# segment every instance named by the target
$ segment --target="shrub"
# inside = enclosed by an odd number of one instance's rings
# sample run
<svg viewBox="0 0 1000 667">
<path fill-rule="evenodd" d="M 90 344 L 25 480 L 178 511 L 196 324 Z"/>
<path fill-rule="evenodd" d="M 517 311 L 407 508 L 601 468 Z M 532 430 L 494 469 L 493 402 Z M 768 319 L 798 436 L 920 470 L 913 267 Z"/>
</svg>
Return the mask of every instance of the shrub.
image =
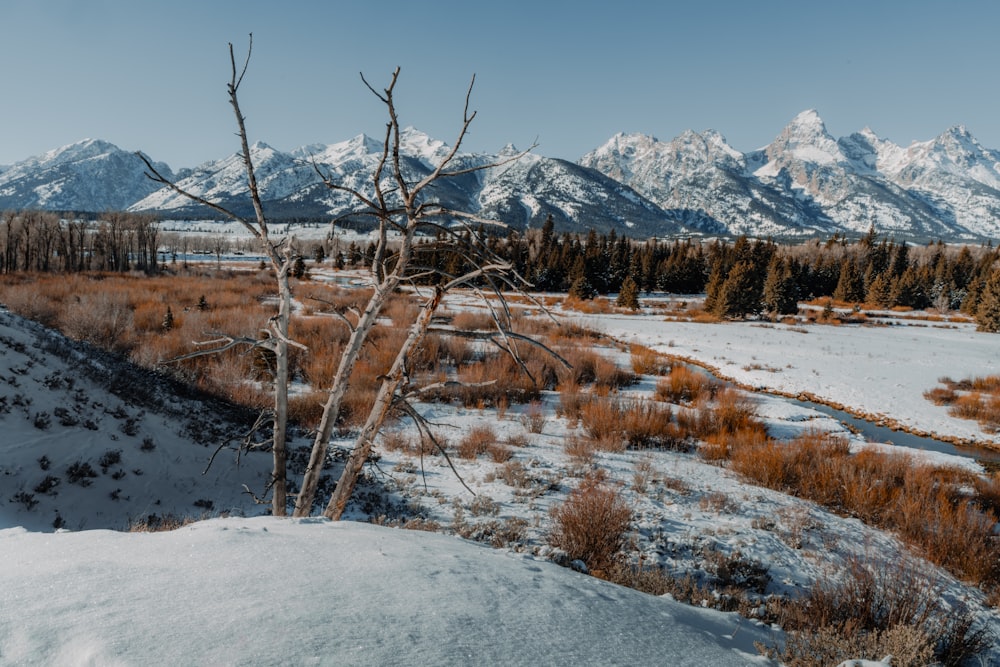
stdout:
<svg viewBox="0 0 1000 667">
<path fill-rule="evenodd" d="M 35 414 L 33 421 L 35 428 L 42 430 L 47 430 L 51 425 L 51 415 L 48 413 L 43 411 Z"/>
<path fill-rule="evenodd" d="M 788 632 L 785 648 L 771 653 L 789 665 L 832 665 L 851 658 L 879 659 L 888 653 L 894 656 L 893 664 L 919 666 L 930 664 L 936 658 L 946 665 L 957 665 L 988 647 L 984 633 L 971 631 L 971 619 L 964 610 L 947 608 L 940 598 L 940 586 L 931 575 L 912 560 L 868 562 L 853 558 L 838 580 L 820 580 L 805 598 L 788 604 L 782 609 L 781 624 Z"/>
<path fill-rule="evenodd" d="M 500 443 L 495 442 L 489 445 L 487 450 L 491 460 L 495 463 L 503 463 L 509 461 L 513 456 L 513 451 L 508 447 Z"/>
<path fill-rule="evenodd" d="M 90 485 L 92 479 L 98 476 L 96 472 L 88 462 L 78 461 L 73 463 L 68 467 L 66 472 L 67 476 L 67 481 L 71 483 L 86 487 Z"/>
<path fill-rule="evenodd" d="M 632 511 L 617 490 L 588 478 L 576 489 L 570 493 L 566 501 L 552 510 L 553 526 L 549 542 L 567 552 L 570 559 L 583 561 L 591 572 L 596 574 L 607 571 L 614 563 L 625 542 L 626 535 L 632 519 Z"/>
<path fill-rule="evenodd" d="M 716 549 L 710 549 L 705 552 L 706 566 L 715 577 L 719 584 L 726 588 L 737 588 L 741 590 L 751 590 L 759 594 L 763 594 L 771 580 L 767 566 L 755 560 L 745 557 L 738 550 L 727 555 Z"/>
<path fill-rule="evenodd" d="M 571 348 L 558 350 L 572 368 L 561 367 L 558 372 L 561 381 L 579 385 L 593 384 L 610 389 L 626 387 L 635 383 L 637 378 L 631 371 L 621 368 L 617 364 L 589 348 L 578 345 Z"/>
<path fill-rule="evenodd" d="M 657 381 L 655 396 L 658 400 L 674 403 L 688 403 L 696 401 L 707 393 L 712 395 L 716 389 L 715 383 L 707 376 L 683 365 L 674 365 L 668 375 Z"/>
<path fill-rule="evenodd" d="M 586 465 L 591 463 L 597 448 L 596 444 L 592 439 L 575 435 L 571 435 L 566 438 L 564 442 L 564 450 L 574 464 L 579 465 Z"/>
<path fill-rule="evenodd" d="M 630 347 L 630 359 L 633 372 L 637 374 L 654 375 L 662 375 L 671 371 L 671 364 L 664 356 L 649 348 L 638 344 L 632 344 Z"/>
<path fill-rule="evenodd" d="M 679 433 L 672 420 L 672 410 L 668 406 L 645 400 L 633 400 L 625 402 L 622 406 L 621 426 L 624 431 L 625 439 L 630 449 L 648 449 L 667 448 L 676 449 L 682 447 L 683 439 L 679 437 Z"/>
<path fill-rule="evenodd" d="M 56 495 L 55 488 L 61 483 L 61 479 L 52 475 L 48 475 L 34 487 L 33 492 L 51 495 Z"/>
<path fill-rule="evenodd" d="M 104 473 L 106 473 L 109 467 L 119 464 L 122 459 L 122 450 L 108 450 L 103 453 L 98 462 Z"/>
<path fill-rule="evenodd" d="M 495 445 L 497 441 L 497 437 L 493 429 L 488 426 L 475 426 L 468 433 L 459 443 L 457 447 L 457 453 L 460 458 L 472 460 L 489 451 L 491 447 Z"/>
<path fill-rule="evenodd" d="M 958 397 L 957 392 L 950 388 L 944 387 L 938 387 L 925 391 L 922 396 L 936 405 L 950 405 L 954 403 Z"/>
<path fill-rule="evenodd" d="M 22 504 L 28 511 L 32 510 L 38 503 L 38 501 L 34 499 L 34 494 L 28 493 L 24 491 L 20 491 L 11 496 L 10 502 Z"/>
<path fill-rule="evenodd" d="M 521 423 L 530 433 L 539 434 L 543 431 L 546 421 L 546 417 L 544 409 L 542 405 L 539 401 L 532 401 L 527 407 L 521 415 Z"/>
<path fill-rule="evenodd" d="M 175 530 L 193 523 L 196 519 L 189 517 L 180 517 L 170 514 L 165 515 L 161 517 L 155 514 L 148 514 L 150 515 L 130 521 L 128 525 L 128 532 L 163 532 Z"/>
</svg>

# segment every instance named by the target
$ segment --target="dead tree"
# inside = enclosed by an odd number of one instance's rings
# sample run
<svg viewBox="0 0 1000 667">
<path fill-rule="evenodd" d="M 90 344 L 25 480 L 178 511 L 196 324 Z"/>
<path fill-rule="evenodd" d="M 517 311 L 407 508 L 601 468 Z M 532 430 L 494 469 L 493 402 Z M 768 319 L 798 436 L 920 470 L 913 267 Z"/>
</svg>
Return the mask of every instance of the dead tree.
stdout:
<svg viewBox="0 0 1000 667">
<path fill-rule="evenodd" d="M 520 158 L 526 151 L 499 162 L 462 166 L 456 163 L 459 149 L 476 114 L 468 109 L 474 78 L 467 91 L 460 130 L 451 150 L 424 175 L 409 173 L 402 155 L 400 126 L 393 94 L 400 71 L 396 68 L 386 89 L 379 93 L 362 77 L 364 85 L 383 102 L 388 115 L 382 153 L 371 179 L 370 193 L 338 184 L 316 164 L 312 165 L 327 188 L 348 194 L 356 205 L 338 219 L 363 216 L 375 221 L 377 238 L 369 270 L 373 291 L 363 311 L 351 318 L 340 316 L 351 333 L 327 390 L 328 395 L 293 512 L 298 518 L 312 514 L 320 477 L 329 453 L 329 445 L 356 363 L 391 294 L 406 286 L 414 289 L 421 306 L 394 358 L 392 366 L 383 376 L 373 405 L 363 425 L 335 489 L 322 514 L 331 519 L 340 519 L 373 447 L 375 436 L 395 409 L 412 417 L 424 436 L 430 432 L 409 401 L 420 394 L 407 372 L 411 357 L 430 330 L 432 317 L 450 290 L 467 285 L 483 296 L 496 330 L 473 333 L 491 341 L 519 361 L 518 342 L 531 341 L 511 331 L 511 315 L 503 292 L 528 286 L 509 264 L 494 254 L 472 225 L 500 225 L 467 212 L 451 210 L 433 199 L 433 186 L 441 181 L 477 171 L 496 168 Z M 276 273 L 279 292 L 279 314 L 270 321 L 271 338 L 263 343 L 276 354 L 274 430 L 273 514 L 283 515 L 286 501 L 284 438 L 287 421 L 288 346 L 295 344 L 287 337 L 292 296 L 288 278 L 294 259 L 288 243 L 271 240 L 255 177 L 244 120 L 236 97 L 250 56 L 239 73 L 230 43 L 231 79 L 228 96 L 236 114 L 248 184 L 257 219 L 249 220 L 185 190 L 161 176 L 141 153 L 152 178 L 182 195 L 244 224 L 260 241 Z M 417 245 L 423 234 L 441 237 L 463 258 L 468 269 L 458 276 L 421 264 Z M 229 337 L 213 341 L 222 344 L 205 354 L 246 342 Z M 390 245 L 391 232 L 398 236 Z M 495 298 L 485 299 L 487 291 Z"/>
<path fill-rule="evenodd" d="M 294 257 L 289 243 L 286 238 L 271 239 L 257 183 L 244 117 L 239 106 L 238 91 L 248 66 L 252 50 L 252 34 L 246 58 L 241 69 L 237 67 L 233 45 L 229 44 L 231 75 L 227 88 L 230 103 L 235 114 L 249 192 L 255 214 L 253 219 L 246 218 L 224 207 L 185 190 L 163 176 L 142 152 L 136 152 L 147 166 L 147 175 L 153 180 L 192 200 L 241 223 L 259 242 L 275 274 L 279 297 L 278 313 L 269 320 L 267 330 L 269 336 L 263 340 L 246 341 L 229 338 L 223 346 L 204 351 L 198 354 L 210 354 L 240 343 L 263 347 L 275 354 L 273 401 L 273 429 L 271 441 L 273 461 L 273 468 L 270 486 L 272 493 L 272 515 L 284 517 L 287 513 L 287 425 L 289 369 L 289 345 L 299 345 L 289 339 L 289 330 L 292 296 L 289 277 Z"/>
<path fill-rule="evenodd" d="M 414 389 L 407 371 L 410 358 L 428 333 L 432 318 L 448 291 L 461 286 L 484 285 L 496 297 L 490 307 L 502 347 L 517 357 L 517 349 L 510 331 L 510 316 L 504 296 L 505 290 L 522 288 L 528 284 L 514 271 L 510 263 L 494 255 L 472 225 L 503 225 L 464 211 L 452 210 L 435 201 L 431 191 L 438 182 L 476 171 L 497 168 L 522 157 L 526 151 L 499 162 L 462 167 L 455 161 L 476 112 L 468 110 L 474 77 L 466 93 L 461 126 L 450 151 L 424 176 L 408 173 L 402 157 L 400 125 L 393 93 L 401 70 L 396 68 L 387 87 L 379 93 L 362 77 L 363 83 L 384 104 L 388 116 L 381 157 L 372 175 L 371 192 L 365 193 L 336 183 L 316 166 L 327 188 L 347 193 L 361 206 L 342 217 L 367 216 L 375 221 L 377 230 L 374 255 L 369 268 L 373 293 L 355 322 L 346 321 L 352 331 L 332 380 L 293 516 L 310 515 L 333 429 L 338 420 L 353 368 L 390 295 L 400 287 L 419 281 L 436 285 L 421 299 L 421 307 L 389 370 L 383 377 L 373 406 L 355 441 L 351 453 L 323 515 L 334 520 L 341 518 L 364 465 L 372 451 L 375 436 L 395 407 L 419 421 L 419 415 L 406 401 Z M 449 275 L 440 269 L 421 265 L 416 251 L 419 234 L 439 235 L 463 258 L 470 269 L 462 275 Z M 399 234 L 394 246 L 389 245 L 390 231 Z"/>
</svg>

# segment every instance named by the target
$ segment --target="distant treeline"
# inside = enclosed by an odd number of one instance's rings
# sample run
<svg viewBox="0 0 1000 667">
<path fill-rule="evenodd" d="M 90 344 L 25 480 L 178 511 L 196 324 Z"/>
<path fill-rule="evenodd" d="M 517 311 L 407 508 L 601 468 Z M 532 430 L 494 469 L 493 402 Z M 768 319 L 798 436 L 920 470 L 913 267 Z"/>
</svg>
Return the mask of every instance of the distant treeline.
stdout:
<svg viewBox="0 0 1000 667">
<path fill-rule="evenodd" d="M 0 274 L 22 271 L 57 272 L 104 271 L 123 271 L 138 270 L 152 273 L 157 270 L 157 251 L 159 244 L 158 224 L 152 216 L 119 212 L 103 213 L 95 222 L 84 218 L 61 219 L 57 213 L 41 211 L 23 211 L 0 213 Z"/>
<path fill-rule="evenodd" d="M 998 253 L 992 246 L 952 246 L 939 242 L 918 246 L 879 237 L 874 231 L 854 242 L 839 237 L 790 245 L 741 237 L 732 242 L 717 240 L 709 242 L 690 240 L 637 242 L 615 234 L 599 235 L 592 231 L 585 237 L 555 234 L 550 219 L 542 229 L 499 237 L 487 237 L 491 252 L 508 261 L 539 291 L 567 292 L 576 298 L 587 299 L 599 294 L 620 292 L 627 279 L 643 291 L 682 294 L 706 294 L 705 309 L 722 318 L 738 318 L 766 312 L 777 315 L 796 313 L 798 302 L 828 297 L 840 302 L 880 308 L 904 307 L 918 309 L 959 310 L 982 319 L 996 307 L 996 327 L 1000 329 L 1000 272 L 996 268 Z M 468 268 L 443 237 L 423 246 L 424 262 L 455 276 Z"/>
<path fill-rule="evenodd" d="M 706 294 L 705 309 L 722 318 L 737 318 L 763 313 L 778 315 L 795 313 L 798 302 L 827 297 L 846 303 L 881 308 L 960 310 L 977 318 L 982 329 L 1000 330 L 1000 271 L 996 270 L 998 251 L 991 246 L 953 246 L 939 242 L 916 246 L 882 237 L 872 231 L 855 242 L 838 237 L 789 245 L 741 237 L 733 241 L 714 240 L 636 241 L 615 233 L 578 235 L 557 234 L 550 216 L 541 228 L 507 235 L 481 235 L 490 252 L 509 263 L 539 291 L 568 293 L 579 300 L 630 289 L 679 294 Z M 196 239 L 180 234 L 161 234 L 154 216 L 116 212 L 102 214 L 95 220 L 62 220 L 52 212 L 26 211 L 0 214 L 0 274 L 21 271 L 61 272 L 138 270 L 154 273 L 191 253 L 220 255 L 233 252 L 257 252 L 254 240 L 205 235 Z M 440 270 L 443 275 L 459 275 L 470 268 L 465 257 L 443 232 L 418 246 L 420 263 Z M 300 253 L 340 268 L 370 262 L 372 249 L 344 243 L 333 236 L 308 248 L 300 246 Z"/>
</svg>

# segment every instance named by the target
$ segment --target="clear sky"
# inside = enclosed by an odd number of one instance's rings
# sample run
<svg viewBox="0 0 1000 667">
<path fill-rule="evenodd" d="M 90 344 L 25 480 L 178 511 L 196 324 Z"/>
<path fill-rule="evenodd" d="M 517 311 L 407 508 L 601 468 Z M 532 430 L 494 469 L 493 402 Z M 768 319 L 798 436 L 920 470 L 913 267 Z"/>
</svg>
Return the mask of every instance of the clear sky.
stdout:
<svg viewBox="0 0 1000 667">
<path fill-rule="evenodd" d="M 716 129 L 742 152 L 766 145 L 800 111 L 815 107 L 837 138 L 869 126 L 879 135 L 904 145 L 936 136 L 952 125 L 963 124 L 988 147 L 1000 148 L 1000 1 L 704 0 L 689 1 L 434 0 L 197 0 L 2 0 L 0 8 L 0 164 L 7 164 L 86 138 L 101 138 L 128 150 L 142 150 L 177 169 L 224 157 L 239 149 L 225 87 L 229 76 L 228 42 L 243 54 L 250 31 L 254 34 L 254 56 L 240 95 L 251 137 L 286 151 L 308 143 L 334 143 L 363 133 L 380 137 L 385 119 L 381 106 L 360 82 L 359 71 L 381 88 L 397 64 L 403 68 L 396 95 L 402 121 L 451 144 L 460 119 L 465 89 L 475 73 L 472 106 L 479 114 L 465 148 L 493 153 L 509 142 L 523 148 L 538 138 L 540 155 L 576 160 L 618 132 L 643 132 L 667 141 L 687 129 Z"/>
</svg>

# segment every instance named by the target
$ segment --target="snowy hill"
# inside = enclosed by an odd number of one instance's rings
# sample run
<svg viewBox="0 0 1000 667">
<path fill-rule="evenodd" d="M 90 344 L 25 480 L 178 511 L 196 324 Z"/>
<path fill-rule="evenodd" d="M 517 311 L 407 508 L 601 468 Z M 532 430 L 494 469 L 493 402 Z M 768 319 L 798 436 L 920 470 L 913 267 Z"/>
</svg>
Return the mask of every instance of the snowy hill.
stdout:
<svg viewBox="0 0 1000 667">
<path fill-rule="evenodd" d="M 238 467 L 232 452 L 221 453 L 207 472 L 208 462 L 219 444 L 246 431 L 247 425 L 230 408 L 184 391 L 182 387 L 0 309 L 0 430 L 0 474 L 4 481 L 0 507 L 0 527 L 21 526 L 34 530 L 101 528 L 125 529 L 130 521 L 170 515 L 192 516 L 223 511 L 254 514 L 261 512 L 241 487 L 262 490 L 270 473 L 270 456 L 258 453 L 246 455 Z"/>
<path fill-rule="evenodd" d="M 771 633 L 733 614 L 699 609 L 613 585 L 551 564 L 446 536 L 345 522 L 259 518 L 215 520 L 194 524 L 170 533 L 116 533 L 107 531 L 49 534 L 0 531 L 8 563 L 0 574 L 0 658 L 5 664 L 30 665 L 82 664 L 373 665 L 659 665 L 731 667 L 774 664 L 756 654 L 753 641 L 768 642 Z"/>
</svg>

